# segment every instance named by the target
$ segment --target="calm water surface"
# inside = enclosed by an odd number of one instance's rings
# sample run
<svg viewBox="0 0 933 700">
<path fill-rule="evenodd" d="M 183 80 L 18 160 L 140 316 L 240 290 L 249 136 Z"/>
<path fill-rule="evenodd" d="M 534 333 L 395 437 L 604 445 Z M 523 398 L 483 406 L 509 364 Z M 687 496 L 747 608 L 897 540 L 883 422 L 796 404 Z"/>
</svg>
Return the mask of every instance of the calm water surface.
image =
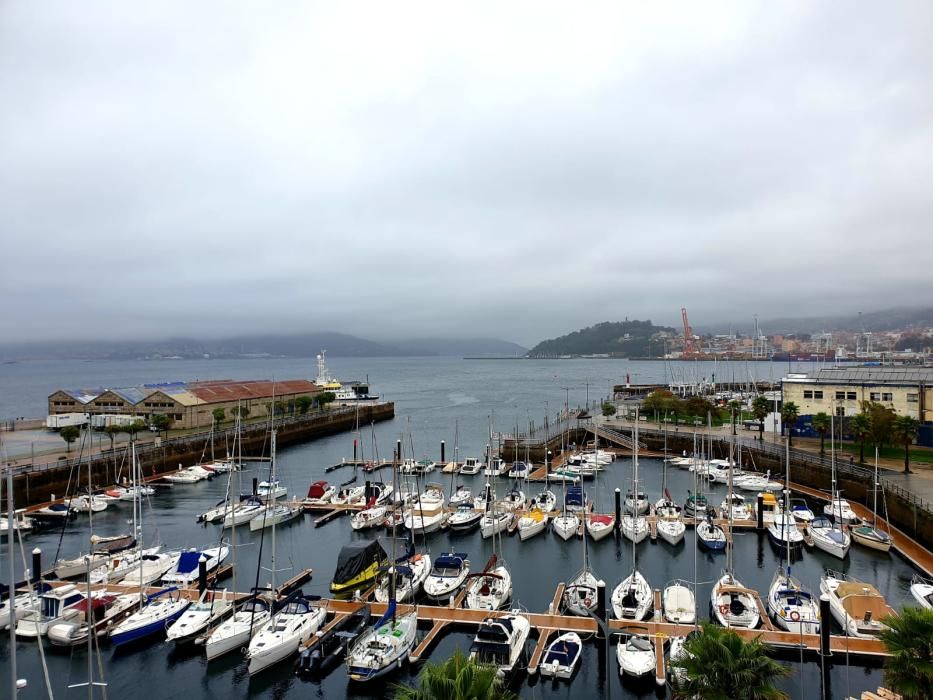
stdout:
<svg viewBox="0 0 933 700">
<path fill-rule="evenodd" d="M 333 373 L 344 380 L 369 378 L 374 391 L 396 402 L 396 420 L 362 430 L 361 441 L 366 455 L 390 456 L 396 439 L 413 443 L 415 454 L 438 457 L 440 440 L 446 440 L 449 459 L 457 443 L 460 457 L 482 455 L 491 420 L 499 431 L 541 420 L 546 410 L 553 416 L 568 398 L 572 406 L 607 393 L 610 381 L 664 381 L 673 372 L 689 378 L 717 373 L 721 379 L 779 376 L 788 367 L 758 364 L 666 366 L 662 363 L 614 361 L 465 361 L 447 358 L 334 359 L 330 362 Z M 162 642 L 126 654 L 103 648 L 103 667 L 111 698 L 145 692 L 148 700 L 159 698 L 298 697 L 385 697 L 388 686 L 411 677 L 408 668 L 379 686 L 350 686 L 341 668 L 319 683 L 293 677 L 291 664 L 285 663 L 250 680 L 242 660 L 234 654 L 208 666 L 200 653 L 180 653 Z M 111 385 L 198 378 L 245 378 L 313 376 L 313 361 L 287 360 L 24 363 L 0 366 L 0 415 L 40 415 L 44 410 L 44 397 L 57 387 Z M 579 540 L 564 542 L 549 532 L 522 543 L 515 537 L 503 537 L 503 554 L 512 572 L 515 604 L 530 611 L 545 611 L 559 582 L 575 574 L 582 565 L 583 547 Z M 218 480 L 160 490 L 147 506 L 145 540 L 176 548 L 217 545 L 220 528 L 195 524 L 196 515 L 224 497 L 225 481 Z M 362 535 L 352 532 L 345 517 L 316 530 L 311 515 L 277 530 L 276 580 L 281 581 L 300 568 L 311 567 L 315 573 L 304 592 L 326 595 L 340 546 Z M 900 558 L 854 548 L 844 563 L 818 552 L 805 552 L 794 573 L 815 590 L 823 568 L 838 568 L 876 585 L 896 608 L 908 602 L 912 568 Z M 698 608 L 706 615 L 710 586 L 725 565 L 725 557 L 696 551 L 691 530 L 678 548 L 645 540 L 637 549 L 639 566 L 654 588 L 676 578 L 698 581 Z M 655 697 L 653 681 L 638 685 L 619 678 L 613 649 L 608 664 L 594 645 L 587 645 L 579 672 L 570 684 L 523 680 L 514 688 L 524 697 Z M 303 496 L 311 482 L 322 477 L 334 483 L 353 477 L 350 467 L 325 475 L 324 468 L 353 453 L 351 433 L 280 450 L 279 472 L 291 495 Z M 743 533 L 735 537 L 735 572 L 745 585 L 765 592 L 780 559 L 764 534 Z M 632 543 L 608 538 L 590 546 L 591 564 L 611 589 L 632 570 Z M 66 698 L 86 691 L 66 687 L 86 679 L 85 650 L 64 653 L 45 646 L 55 694 Z M 86 549 L 88 522 L 82 517 L 63 536 L 48 532 L 26 539 L 26 551 L 40 546 L 48 563 L 58 550 L 64 557 Z M 881 670 L 847 665 L 839 658 L 830 678 L 833 697 L 844 697 L 881 684 Z M 453 549 L 468 552 L 476 568 L 491 554 L 491 544 L 476 533 L 461 536 L 439 533 L 428 537 L 427 547 L 433 555 Z M 237 589 L 244 590 L 254 585 L 259 534 L 238 529 Z M 591 489 L 605 512 L 611 509 L 613 488 L 626 488 L 631 475 L 631 460 L 617 460 Z M 28 678 L 31 686 L 20 697 L 45 697 L 36 644 L 17 642 L 20 675 Z M 793 664 L 794 675 L 785 686 L 793 697 L 819 697 L 820 676 L 816 663 Z M 94 518 L 98 534 L 126 532 L 132 508 L 127 504 L 114 506 Z M 430 655 L 436 660 L 470 644 L 471 634 L 454 631 L 441 638 Z M 660 497 L 661 461 L 641 459 L 643 484 L 651 499 Z M 672 494 L 682 501 L 693 482 L 690 473 L 672 468 L 667 476 Z M 0 639 L 0 663 L 9 668 L 9 639 Z M 262 477 L 265 467 L 253 464 L 242 478 Z M 715 486 L 710 501 L 719 503 L 726 487 Z M 2 545 L 4 577 L 8 576 L 6 544 Z M 479 491 L 482 477 L 465 477 Z M 451 477 L 432 477 L 449 487 Z M 262 572 L 260 582 L 269 583 L 270 573 Z M 269 568 L 267 539 L 263 564 Z"/>
</svg>

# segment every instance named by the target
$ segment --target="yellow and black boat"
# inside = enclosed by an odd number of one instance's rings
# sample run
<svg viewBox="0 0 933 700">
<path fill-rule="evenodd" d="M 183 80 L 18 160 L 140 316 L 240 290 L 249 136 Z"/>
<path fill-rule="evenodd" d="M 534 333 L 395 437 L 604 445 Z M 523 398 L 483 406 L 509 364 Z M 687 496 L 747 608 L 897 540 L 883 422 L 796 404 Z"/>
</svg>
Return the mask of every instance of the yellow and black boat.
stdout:
<svg viewBox="0 0 933 700">
<path fill-rule="evenodd" d="M 340 551 L 334 576 L 330 586 L 330 592 L 335 595 L 348 594 L 354 590 L 371 583 L 376 577 L 380 568 L 388 563 L 388 556 L 377 540 L 355 542 L 345 545 Z"/>
</svg>

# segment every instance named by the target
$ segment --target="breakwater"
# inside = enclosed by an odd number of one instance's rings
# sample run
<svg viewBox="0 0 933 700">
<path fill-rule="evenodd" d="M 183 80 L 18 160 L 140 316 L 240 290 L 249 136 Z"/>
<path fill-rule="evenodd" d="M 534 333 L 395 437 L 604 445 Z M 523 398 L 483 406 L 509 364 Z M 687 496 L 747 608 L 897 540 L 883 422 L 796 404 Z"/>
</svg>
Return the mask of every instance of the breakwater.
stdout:
<svg viewBox="0 0 933 700">
<path fill-rule="evenodd" d="M 17 505 L 23 507 L 40 504 L 75 491 L 74 481 L 80 472 L 81 491 L 86 489 L 89 468 L 91 482 L 95 488 L 110 485 L 129 476 L 127 449 L 107 450 L 85 457 L 42 465 L 25 465 L 14 468 L 14 489 Z M 395 418 L 395 406 L 393 401 L 349 407 L 334 408 L 320 413 L 291 416 L 276 420 L 277 444 L 281 447 L 304 442 L 354 429 L 358 425 L 362 426 Z M 175 471 L 181 466 L 190 466 L 210 456 L 209 431 L 195 434 L 164 439 L 137 448 L 137 458 L 144 477 L 151 478 Z M 266 421 L 243 425 L 241 433 L 242 452 L 244 459 L 269 456 L 269 427 Z M 229 427 L 214 432 L 215 453 L 219 458 L 226 455 L 226 447 L 234 444 L 234 429 Z"/>
</svg>

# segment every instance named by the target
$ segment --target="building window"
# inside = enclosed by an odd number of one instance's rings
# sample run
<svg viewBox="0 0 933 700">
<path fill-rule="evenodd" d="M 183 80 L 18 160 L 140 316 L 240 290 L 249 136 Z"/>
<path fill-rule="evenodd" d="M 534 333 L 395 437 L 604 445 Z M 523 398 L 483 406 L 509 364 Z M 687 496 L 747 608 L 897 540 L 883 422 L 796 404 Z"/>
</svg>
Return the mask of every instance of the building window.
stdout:
<svg viewBox="0 0 933 700">
<path fill-rule="evenodd" d="M 813 397 L 813 391 L 811 390 L 804 390 L 803 395 L 804 399 L 812 399 Z"/>
<path fill-rule="evenodd" d="M 917 393 L 907 393 L 907 402 L 912 403 L 918 403 L 919 398 L 919 394 Z"/>
<path fill-rule="evenodd" d="M 881 399 L 881 393 L 879 392 L 870 392 L 870 400 L 874 402 L 880 401 Z"/>
<path fill-rule="evenodd" d="M 882 400 L 888 402 L 894 401 L 893 400 L 893 394 L 891 393 L 886 392 L 882 393 Z"/>
<path fill-rule="evenodd" d="M 174 419 L 175 421 L 179 421 L 183 420 L 183 414 L 176 413 L 175 415 L 174 413 Z"/>
<path fill-rule="evenodd" d="M 836 407 L 836 416 L 839 417 L 844 417 L 845 415 L 845 408 L 843 407 Z"/>
<path fill-rule="evenodd" d="M 835 399 L 838 400 L 845 400 L 846 396 L 846 392 L 842 391 L 836 391 L 835 394 Z"/>
<path fill-rule="evenodd" d="M 823 399 L 823 391 L 821 390 L 815 390 L 813 393 L 813 398 L 819 400 Z"/>
<path fill-rule="evenodd" d="M 856 392 L 852 391 L 854 392 L 847 392 L 847 400 L 856 400 L 857 396 Z"/>
</svg>

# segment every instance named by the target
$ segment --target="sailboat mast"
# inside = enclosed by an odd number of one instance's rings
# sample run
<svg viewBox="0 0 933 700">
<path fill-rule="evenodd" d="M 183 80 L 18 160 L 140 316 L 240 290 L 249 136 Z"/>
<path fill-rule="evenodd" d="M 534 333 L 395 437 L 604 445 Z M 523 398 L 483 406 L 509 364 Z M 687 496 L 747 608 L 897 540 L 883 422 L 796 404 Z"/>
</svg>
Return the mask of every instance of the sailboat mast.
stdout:
<svg viewBox="0 0 933 700">
<path fill-rule="evenodd" d="M 9 619 L 13 621 L 17 620 L 15 605 L 16 592 L 14 548 L 13 544 L 15 520 L 14 515 L 13 480 L 13 471 L 9 466 L 6 471 L 8 536 L 9 572 L 10 577 L 9 584 Z M 16 644 L 15 631 L 16 625 L 14 621 L 9 625 L 10 635 L 10 660 L 11 664 L 10 675 L 11 689 L 10 698 L 14 699 L 18 696 L 17 675 Z"/>
<path fill-rule="evenodd" d="M 872 527 L 877 530 L 877 502 L 879 482 L 878 473 L 879 475 L 879 448 L 877 444 L 875 446 L 875 464 L 873 490 L 873 520 Z"/>
<path fill-rule="evenodd" d="M 788 525 L 787 521 L 788 515 L 791 511 L 790 506 L 790 497 L 791 493 L 790 486 L 790 441 L 789 434 L 785 437 L 785 484 L 784 493 L 785 497 L 784 512 L 782 519 L 782 534 L 785 538 L 787 562 L 787 573 L 790 574 L 791 552 L 790 539 L 787 533 L 787 529 Z"/>
<path fill-rule="evenodd" d="M 633 445 L 633 477 L 632 512 L 633 534 L 637 528 L 638 514 L 638 499 L 639 495 L 638 486 L 638 461 L 639 411 L 636 406 L 635 413 L 635 421 Z M 634 574 L 637 570 L 637 558 L 636 537 L 632 536 L 633 558 L 633 586 L 635 582 Z"/>
<path fill-rule="evenodd" d="M 271 434 L 271 465 L 270 484 L 269 491 L 272 496 L 272 526 L 271 533 L 272 537 L 271 570 L 271 583 L 270 587 L 273 593 L 275 592 L 276 554 L 276 519 L 275 514 L 276 492 L 277 487 L 275 483 L 276 447 L 276 431 L 273 426 Z M 269 505 L 268 502 L 265 506 L 268 512 Z"/>
</svg>

